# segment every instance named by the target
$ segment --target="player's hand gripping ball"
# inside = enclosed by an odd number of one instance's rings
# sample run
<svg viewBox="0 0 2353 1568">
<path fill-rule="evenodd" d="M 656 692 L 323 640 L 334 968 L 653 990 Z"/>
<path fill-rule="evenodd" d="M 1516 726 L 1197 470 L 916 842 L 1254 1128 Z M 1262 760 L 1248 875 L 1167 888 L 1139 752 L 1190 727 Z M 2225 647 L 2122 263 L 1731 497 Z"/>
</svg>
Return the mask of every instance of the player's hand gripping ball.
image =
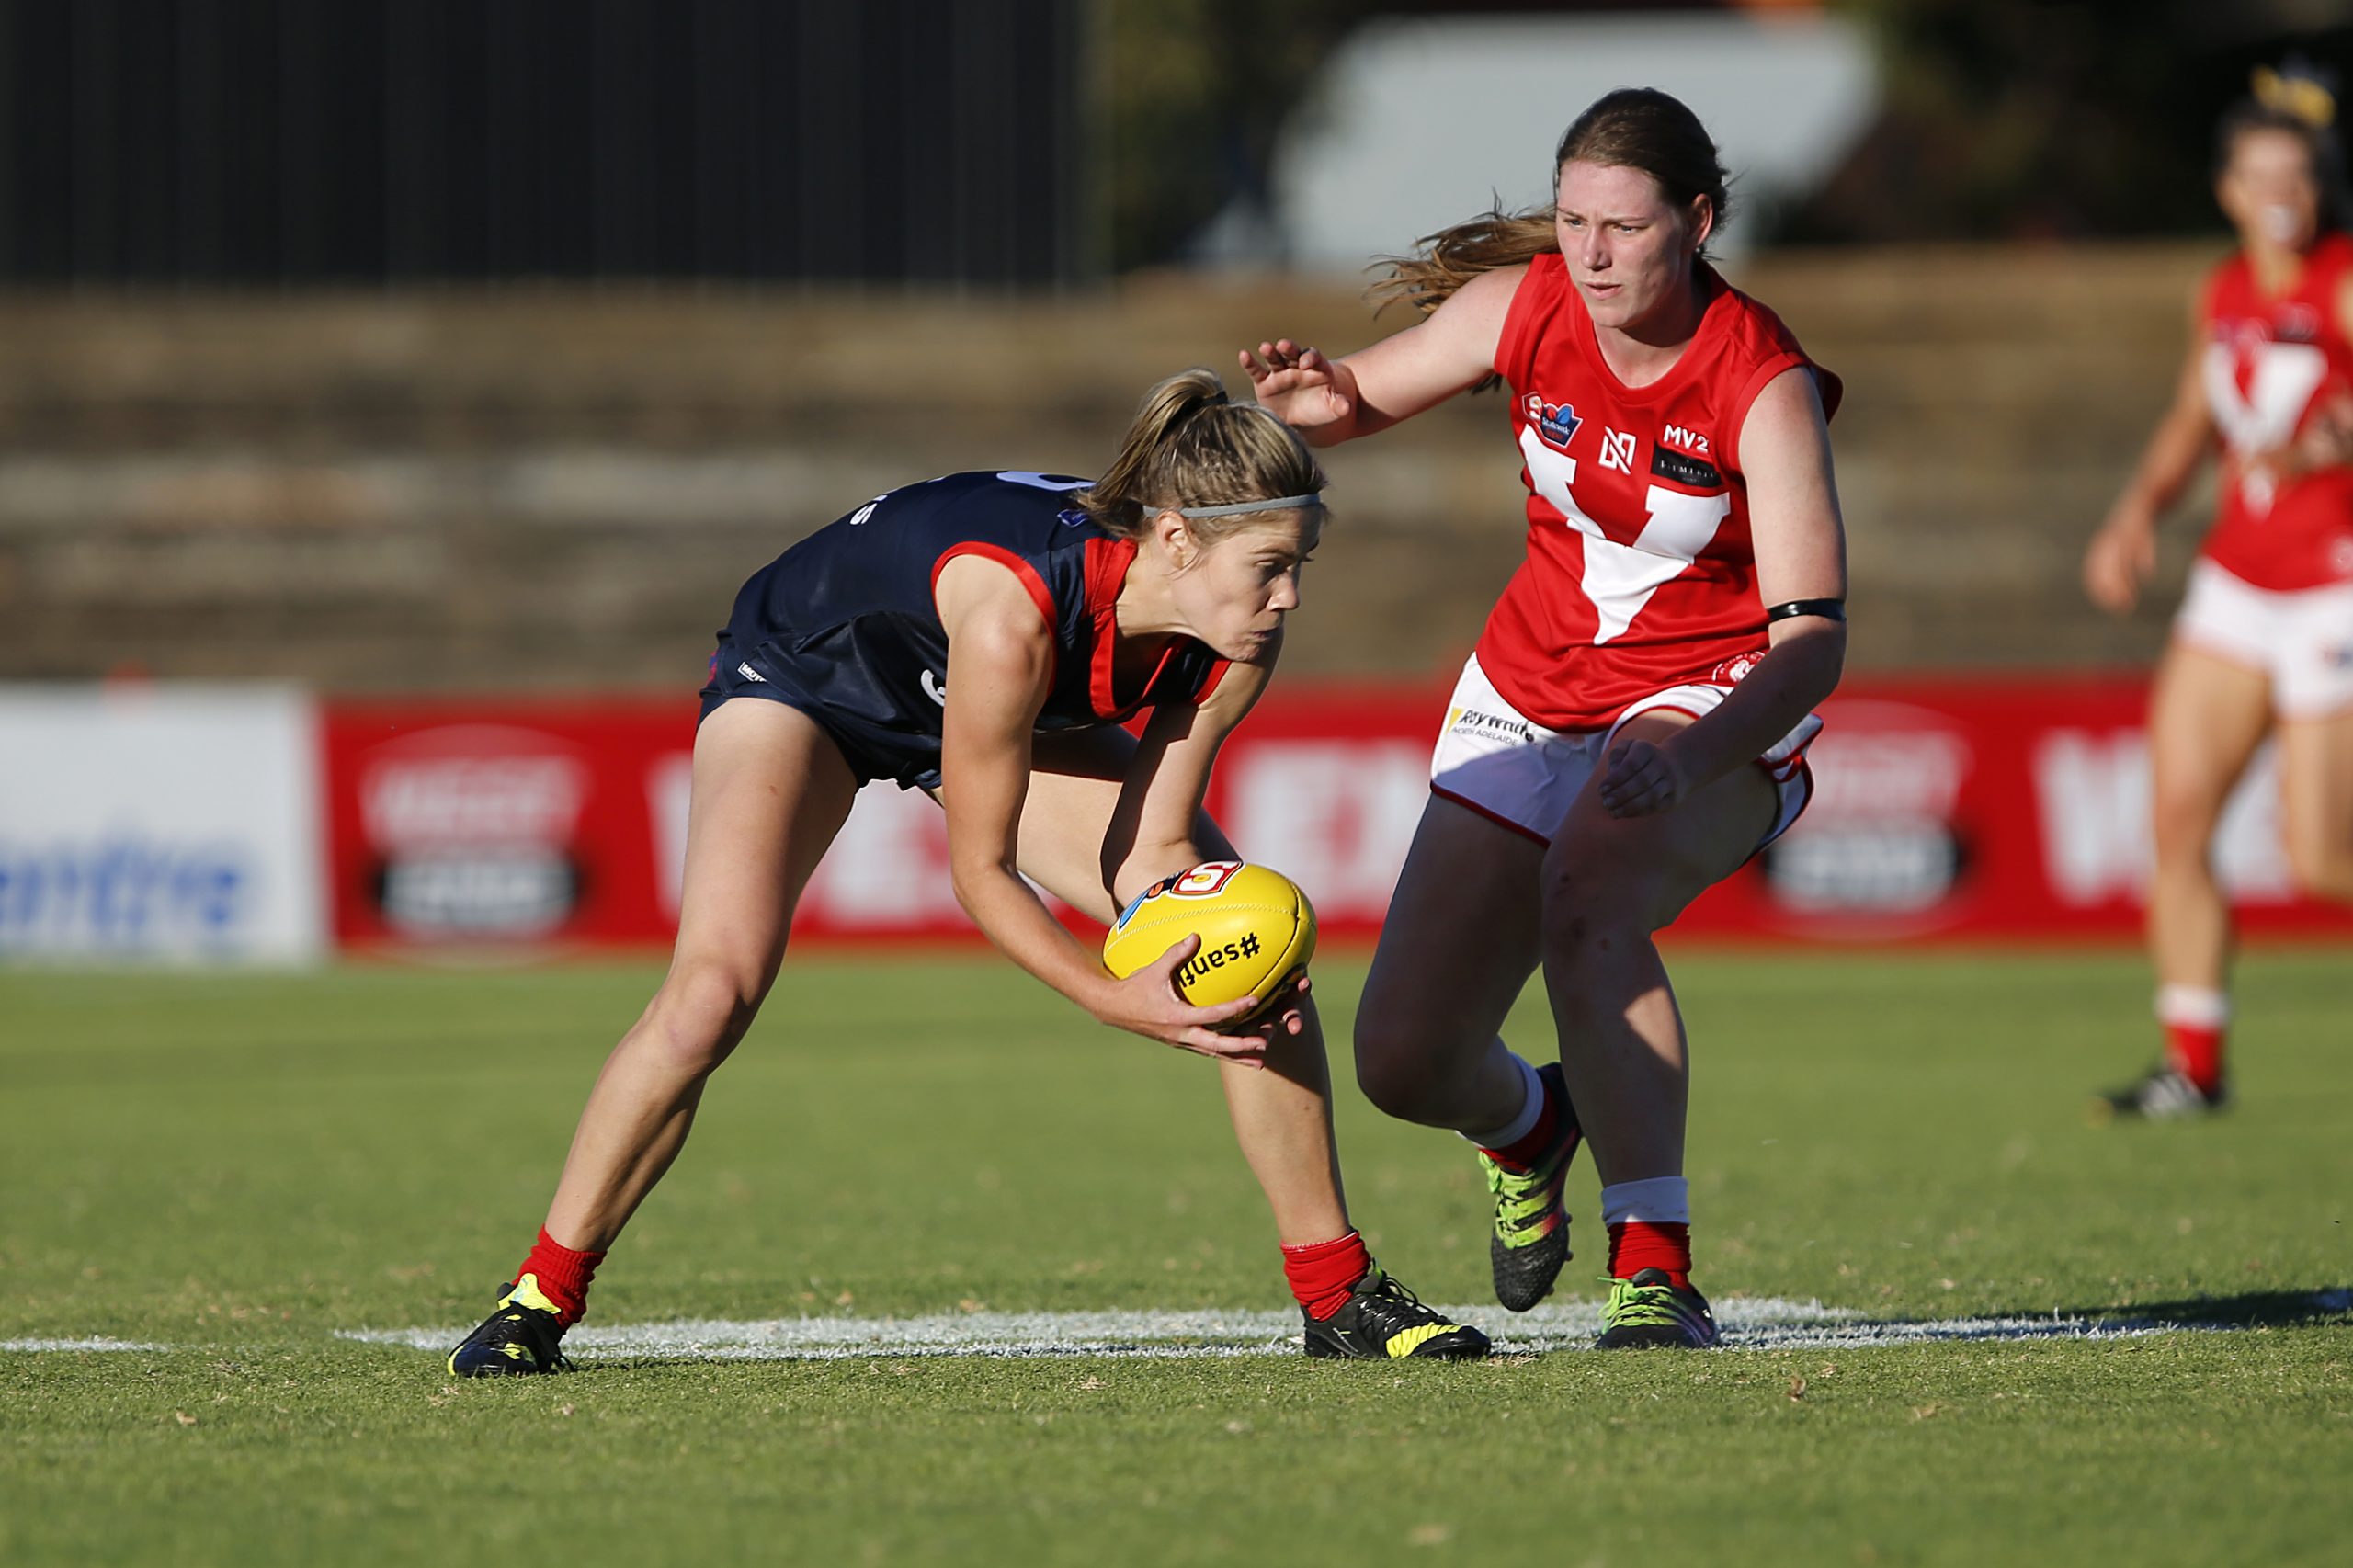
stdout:
<svg viewBox="0 0 2353 1568">
<path fill-rule="evenodd" d="M 1305 894 L 1288 878 L 1269 868 L 1240 861 L 1208 861 L 1153 885 L 1125 908 L 1107 936 L 1103 957 L 1107 969 L 1122 979 L 1151 964 L 1188 934 L 1199 934 L 1202 946 L 1175 975 L 1179 993 L 1194 1006 L 1211 1006 L 1255 994 L 1269 1006 L 1288 993 L 1288 983 L 1311 961 L 1316 943 L 1316 917 Z"/>
</svg>

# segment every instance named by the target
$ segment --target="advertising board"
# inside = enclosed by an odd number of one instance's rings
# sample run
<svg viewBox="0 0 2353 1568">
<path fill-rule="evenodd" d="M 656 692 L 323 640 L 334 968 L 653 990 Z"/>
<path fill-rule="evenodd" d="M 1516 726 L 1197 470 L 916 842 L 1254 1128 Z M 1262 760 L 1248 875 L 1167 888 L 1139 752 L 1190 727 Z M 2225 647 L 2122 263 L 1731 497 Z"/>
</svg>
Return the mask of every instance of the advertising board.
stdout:
<svg viewBox="0 0 2353 1568">
<path fill-rule="evenodd" d="M 324 947 L 313 700 L 293 688 L 128 685 L 0 687 L 0 958 L 296 963 L 317 957 Z"/>
<path fill-rule="evenodd" d="M 2131 938 L 2138 932 L 2149 870 L 2145 687 L 2134 679 L 1856 680 L 1823 710 L 1826 727 L 1812 751 L 1815 800 L 1797 828 L 1684 914 L 1678 936 L 1835 943 L 1950 939 Z M 359 947 L 660 945 L 675 927 L 690 784 L 693 704 L 667 699 L 329 704 L 324 726 L 332 841 L 330 901 L 337 940 Z M 1329 937 L 1374 936 L 1426 799 L 1427 751 L 1447 692 L 1436 684 L 1295 683 L 1277 687 L 1223 750 L 1208 804 L 1242 851 L 1287 870 L 1309 891 Z M 944 816 L 927 798 L 884 784 L 868 788 L 801 902 L 795 939 L 865 942 L 972 937 L 949 884 Z M 2275 777 L 2267 754 L 2232 801 L 2217 859 L 2249 932 L 2353 936 L 2353 915 L 2299 897 L 2279 842 Z"/>
</svg>

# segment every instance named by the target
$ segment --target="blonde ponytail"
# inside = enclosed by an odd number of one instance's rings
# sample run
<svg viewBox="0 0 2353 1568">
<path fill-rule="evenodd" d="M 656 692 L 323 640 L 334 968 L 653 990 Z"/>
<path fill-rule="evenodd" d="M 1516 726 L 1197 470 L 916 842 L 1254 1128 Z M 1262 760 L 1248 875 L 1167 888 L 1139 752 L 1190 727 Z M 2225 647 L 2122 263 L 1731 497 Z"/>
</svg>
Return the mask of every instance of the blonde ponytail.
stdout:
<svg viewBox="0 0 2353 1568">
<path fill-rule="evenodd" d="M 1077 504 L 1108 531 L 1129 538 L 1141 537 L 1151 516 L 1163 509 L 1215 506 L 1320 494 L 1327 481 L 1298 433 L 1255 404 L 1234 404 L 1215 372 L 1197 367 L 1166 379 L 1147 392 L 1117 454 L 1093 485 L 1076 494 Z M 1252 523 L 1255 514 L 1245 512 L 1226 517 L 1188 518 L 1189 529 L 1205 543 Z"/>
</svg>

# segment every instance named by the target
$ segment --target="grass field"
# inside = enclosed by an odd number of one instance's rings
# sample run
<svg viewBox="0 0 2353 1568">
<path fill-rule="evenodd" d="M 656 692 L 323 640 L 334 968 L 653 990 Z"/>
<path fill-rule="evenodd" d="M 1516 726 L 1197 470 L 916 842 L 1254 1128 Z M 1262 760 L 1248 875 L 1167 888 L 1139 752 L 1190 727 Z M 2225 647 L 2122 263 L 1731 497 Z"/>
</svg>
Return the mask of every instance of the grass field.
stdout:
<svg viewBox="0 0 2353 1568">
<path fill-rule="evenodd" d="M 794 961 L 753 1037 L 717 1080 L 688 1153 L 606 1266 L 589 1327 L 643 1331 L 564 1379 L 453 1384 L 431 1351 L 478 1320 L 539 1220 L 588 1077 L 654 979 L 642 966 L 479 972 L 347 969 L 293 978 L 0 973 L 0 1562 L 2342 1562 L 2353 1451 L 2347 1129 L 2353 1129 L 2353 956 L 2260 954 L 2245 964 L 2237 1110 L 2204 1127 L 2087 1127 L 2085 1091 L 2146 1063 L 2146 974 L 2132 957 L 1688 956 L 1679 966 L 1698 1059 L 1691 1165 L 1702 1279 L 1728 1320 L 1829 1324 L 1711 1354 L 1606 1358 L 1574 1348 L 1465 1367 L 1362 1367 L 1253 1353 L 1285 1299 L 1259 1202 L 1232 1147 L 1207 1064 L 1099 1030 L 1010 968 L 984 960 Z M 1348 1090 L 1341 1115 L 1355 1210 L 1381 1258 L 1432 1301 L 1485 1300 L 1483 1195 L 1459 1142 L 1381 1119 Z M 1227 1356 L 951 1355 L 960 1317 L 983 1335 L 1075 1332 L 1040 1312 L 1225 1346 Z M 1599 1297 L 1591 1166 L 1571 1182 L 1581 1242 L 1555 1328 Z M 1930 1343 L 1839 1344 L 1839 1324 L 2039 1319 Z M 852 1343 L 837 1359 L 777 1359 L 807 1317 Z M 1331 960 L 1317 974 L 1339 1040 L 1359 972 Z M 1523 1045 L 1543 1041 L 1540 997 L 1518 1020 Z M 101 1338 L 144 1348 L 30 1348 Z"/>
</svg>

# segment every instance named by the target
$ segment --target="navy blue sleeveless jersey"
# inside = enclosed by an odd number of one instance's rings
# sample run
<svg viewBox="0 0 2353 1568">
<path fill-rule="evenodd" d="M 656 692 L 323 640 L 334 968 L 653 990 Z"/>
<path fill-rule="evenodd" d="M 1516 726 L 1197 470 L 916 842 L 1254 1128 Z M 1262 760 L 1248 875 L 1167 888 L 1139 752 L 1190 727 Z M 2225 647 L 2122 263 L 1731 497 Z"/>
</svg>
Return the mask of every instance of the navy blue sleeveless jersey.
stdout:
<svg viewBox="0 0 2353 1568">
<path fill-rule="evenodd" d="M 701 694 L 704 717 L 729 698 L 752 697 L 779 701 L 811 714 L 836 741 L 861 781 L 888 778 L 906 788 L 938 785 L 949 643 L 933 599 L 937 576 L 949 561 L 972 553 L 1000 562 L 1019 576 L 1053 632 L 1056 658 L 1051 686 L 1035 730 L 1043 734 L 1120 722 L 1149 705 L 1204 698 L 1222 676 L 1226 663 L 1197 640 L 1177 639 L 1140 689 L 1113 691 L 1114 606 L 1136 546 L 1107 532 L 1068 502 L 1089 481 L 1027 472 L 956 473 L 890 492 L 809 536 L 749 579 L 740 590 Z"/>
</svg>

